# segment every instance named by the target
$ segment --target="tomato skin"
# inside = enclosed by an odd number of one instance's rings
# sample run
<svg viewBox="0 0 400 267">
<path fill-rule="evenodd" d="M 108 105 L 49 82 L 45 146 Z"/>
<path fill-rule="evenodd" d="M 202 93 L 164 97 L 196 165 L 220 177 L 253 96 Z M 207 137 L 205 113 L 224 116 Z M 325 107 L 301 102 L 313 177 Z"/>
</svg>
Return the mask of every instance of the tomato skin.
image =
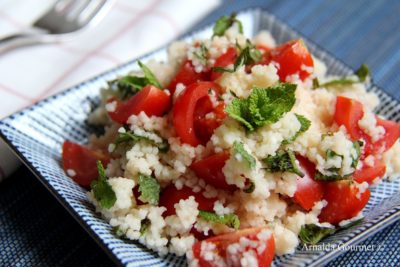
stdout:
<svg viewBox="0 0 400 267">
<path fill-rule="evenodd" d="M 217 199 L 215 198 L 207 198 L 203 196 L 202 192 L 195 193 L 190 187 L 184 186 L 179 191 L 173 183 L 164 188 L 160 195 L 159 206 L 164 206 L 167 210 L 163 214 L 164 217 L 176 214 L 175 211 L 174 205 L 180 201 L 181 199 L 185 200 L 191 196 L 194 196 L 195 200 L 199 204 L 198 209 L 205 211 L 213 211 L 214 203 Z"/>
<path fill-rule="evenodd" d="M 343 220 L 351 219 L 355 216 L 364 208 L 368 201 L 370 197 L 370 192 L 368 188 L 362 193 L 360 193 L 356 185 L 349 181 L 336 181 L 334 182 L 326 182 L 324 185 L 324 193 L 323 198 L 329 203 L 322 210 L 319 216 L 320 222 L 328 222 L 332 224 L 337 224 Z"/>
<path fill-rule="evenodd" d="M 209 75 L 207 72 L 203 72 L 199 73 L 195 71 L 195 69 L 190 60 L 186 60 L 182 65 L 175 76 L 167 87 L 171 94 L 172 95 L 174 94 L 176 87 L 177 83 L 181 83 L 186 86 L 199 81 L 209 80 Z"/>
<path fill-rule="evenodd" d="M 194 258 L 196 258 L 200 267 L 209 267 L 220 266 L 216 263 L 204 258 L 201 254 L 201 250 L 202 242 L 213 243 L 216 247 L 213 252 L 220 256 L 224 260 L 226 265 L 233 267 L 237 267 L 241 266 L 240 259 L 243 255 L 243 251 L 233 255 L 227 249 L 228 246 L 234 243 L 238 243 L 241 238 L 246 238 L 255 241 L 259 242 L 260 246 L 262 243 L 260 242 L 265 242 L 265 247 L 264 251 L 260 254 L 257 253 L 257 248 L 246 247 L 246 252 L 253 250 L 257 256 L 257 265 L 265 267 L 270 266 L 274 257 L 275 253 L 275 244 L 274 237 L 271 235 L 267 240 L 263 241 L 258 239 L 257 234 L 266 228 L 249 228 L 230 233 L 220 235 L 206 239 L 206 240 L 195 243 L 192 248 Z"/>
<path fill-rule="evenodd" d="M 225 177 L 222 171 L 223 166 L 224 167 L 226 160 L 228 160 L 230 156 L 229 152 L 225 151 L 220 153 L 214 154 L 193 163 L 189 168 L 194 171 L 198 178 L 203 179 L 206 183 L 211 185 L 216 188 L 225 190 L 229 191 L 233 191 L 237 189 L 237 187 L 233 185 L 229 185 L 226 181 Z"/>
<path fill-rule="evenodd" d="M 365 154 L 369 155 L 372 154 L 380 154 L 388 150 L 396 143 L 400 136 L 400 124 L 393 121 L 387 120 L 382 119 L 378 117 L 376 117 L 377 121 L 377 126 L 381 126 L 385 129 L 385 133 L 383 137 L 378 140 L 374 143 L 370 142 L 367 142 L 367 144 L 365 148 Z"/>
<path fill-rule="evenodd" d="M 334 121 L 339 125 L 344 125 L 347 130 L 353 141 L 366 137 L 362 133 L 361 129 L 358 125 L 358 121 L 363 117 L 364 113 L 363 109 L 363 105 L 359 102 L 353 99 L 342 96 L 338 96 L 336 99 L 334 118 Z"/>
<path fill-rule="evenodd" d="M 92 150 L 88 148 L 72 142 L 68 141 L 64 141 L 62 148 L 62 158 L 63 168 L 66 174 L 68 170 L 73 170 L 77 174 L 70 178 L 81 186 L 88 188 L 93 180 L 98 179 L 97 160 L 100 160 L 105 167 L 109 163 L 110 159 L 108 155 L 102 151 L 98 150 Z"/>
<path fill-rule="evenodd" d="M 204 146 L 209 140 L 214 132 L 214 130 L 220 126 L 227 115 L 224 110 L 226 105 L 222 101 L 218 106 L 214 108 L 209 98 L 202 98 L 198 103 L 195 109 L 194 122 L 194 128 L 196 135 L 201 142 Z M 205 116 L 210 113 L 214 116 L 211 117 Z"/>
<path fill-rule="evenodd" d="M 162 90 L 152 85 L 149 85 L 144 87 L 138 92 L 130 98 L 123 102 L 119 100 L 112 99 L 108 102 L 117 101 L 117 105 L 116 110 L 112 112 L 108 112 L 111 119 L 116 122 L 122 124 L 126 124 L 128 119 L 132 115 L 138 115 L 141 111 L 145 112 L 149 116 L 160 116 L 164 114 L 169 109 L 170 103 L 170 95 L 166 93 Z"/>
<path fill-rule="evenodd" d="M 311 210 L 315 203 L 322 200 L 323 194 L 323 184 L 319 181 L 315 181 L 314 179 L 316 171 L 315 165 L 306 158 L 300 156 L 296 156 L 296 157 L 300 164 L 300 167 L 305 175 L 303 177 L 297 176 L 297 188 L 293 198 L 294 201 L 301 206 L 304 210 Z"/>
<path fill-rule="evenodd" d="M 353 99 L 342 96 L 338 96 L 336 99 L 336 103 L 334 117 L 334 121 L 339 125 L 344 125 L 346 129 L 353 141 L 362 139 L 366 142 L 365 145 L 364 152 L 365 156 L 380 154 L 388 150 L 393 146 L 400 136 L 400 124 L 393 121 L 382 119 L 376 116 L 377 126 L 382 126 L 385 130 L 385 135 L 380 139 L 372 143 L 371 137 L 362 131 L 357 122 L 364 116 L 363 105 L 359 102 Z"/>
<path fill-rule="evenodd" d="M 272 61 L 279 63 L 278 74 L 281 81 L 285 82 L 287 77 L 294 74 L 298 73 L 301 80 L 304 80 L 312 74 L 303 68 L 306 67 L 312 68 L 314 65 L 312 57 L 304 43 L 301 39 L 290 41 L 270 50 L 268 54 L 268 64 Z"/>
<path fill-rule="evenodd" d="M 385 163 L 376 158 L 374 158 L 374 163 L 373 167 L 366 165 L 365 161 L 361 169 L 355 171 L 353 175 L 354 180 L 358 183 L 367 182 L 371 185 L 376 178 L 381 177 L 385 174 L 386 170 L 386 168 Z"/>
<path fill-rule="evenodd" d="M 211 89 L 217 92 L 220 92 L 220 87 L 216 84 L 212 82 L 198 82 L 188 86 L 183 92 L 176 100 L 175 104 L 173 108 L 173 124 L 177 134 L 180 138 L 182 143 L 185 143 L 194 146 L 201 144 L 201 140 L 197 136 L 194 127 L 194 121 L 195 109 L 197 104 L 199 100 L 205 97 L 208 97 L 208 91 Z"/>
<path fill-rule="evenodd" d="M 236 59 L 237 55 L 237 52 L 235 47 L 229 47 L 226 52 L 218 57 L 215 62 L 214 67 L 226 67 L 229 65 L 234 63 Z M 211 74 L 211 80 L 213 81 L 217 79 L 222 76 L 223 73 L 214 71 L 212 71 Z"/>
</svg>

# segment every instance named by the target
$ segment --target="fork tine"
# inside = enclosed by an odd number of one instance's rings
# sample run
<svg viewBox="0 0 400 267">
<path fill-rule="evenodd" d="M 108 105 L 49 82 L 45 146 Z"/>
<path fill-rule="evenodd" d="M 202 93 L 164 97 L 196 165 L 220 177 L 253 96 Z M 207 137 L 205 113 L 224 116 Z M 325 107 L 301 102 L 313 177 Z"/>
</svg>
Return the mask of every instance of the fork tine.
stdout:
<svg viewBox="0 0 400 267">
<path fill-rule="evenodd" d="M 101 0 L 92 0 L 86 8 L 82 12 L 79 16 L 78 19 L 81 24 L 86 24 L 90 22 L 96 18 L 101 16 L 103 12 L 102 11 L 107 8 L 106 7 L 107 2 L 111 2 L 113 1 Z M 111 6 L 111 4 L 108 5 Z"/>
</svg>

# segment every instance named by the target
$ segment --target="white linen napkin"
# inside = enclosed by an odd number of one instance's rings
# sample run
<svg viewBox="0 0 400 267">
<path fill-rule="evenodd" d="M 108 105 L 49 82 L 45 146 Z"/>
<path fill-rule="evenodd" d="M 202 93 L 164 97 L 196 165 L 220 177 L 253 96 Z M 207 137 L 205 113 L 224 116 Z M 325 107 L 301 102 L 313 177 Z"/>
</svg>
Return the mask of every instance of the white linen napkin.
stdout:
<svg viewBox="0 0 400 267">
<path fill-rule="evenodd" d="M 83 30 L 71 41 L 59 44 L 48 44 L 21 48 L 0 56 L 0 119 L 5 117 L 44 98 L 124 62 L 156 49 L 177 37 L 220 4 L 220 0 L 193 0 L 189 1 L 175 0 L 157 0 L 147 1 L 117 0 L 107 15 L 96 27 Z M 0 5 L 0 37 L 17 32 L 26 30 L 29 25 L 42 15 L 56 1 L 52 0 L 1 0 Z M 5 144 L 0 139 L 0 181 L 12 173 L 19 164 L 15 156 L 7 149 Z"/>
</svg>

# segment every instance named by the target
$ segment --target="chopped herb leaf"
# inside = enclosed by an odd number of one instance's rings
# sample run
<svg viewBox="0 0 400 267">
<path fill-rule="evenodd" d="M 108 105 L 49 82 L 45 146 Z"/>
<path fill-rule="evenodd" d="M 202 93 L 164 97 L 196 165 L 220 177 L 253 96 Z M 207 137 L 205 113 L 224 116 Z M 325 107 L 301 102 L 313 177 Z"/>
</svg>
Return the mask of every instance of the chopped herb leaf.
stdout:
<svg viewBox="0 0 400 267">
<path fill-rule="evenodd" d="M 224 35 L 225 31 L 229 29 L 234 23 L 237 23 L 239 27 L 239 32 L 242 33 L 243 33 L 243 26 L 241 22 L 236 17 L 236 13 L 233 13 L 229 16 L 223 16 L 217 20 L 217 21 L 213 28 L 213 35 L 212 37 L 216 36 L 220 36 Z"/>
<path fill-rule="evenodd" d="M 236 141 L 235 141 L 233 145 L 233 148 L 235 155 L 240 155 L 243 160 L 246 161 L 249 167 L 249 168 L 254 169 L 256 165 L 256 161 L 254 157 L 249 153 L 245 150 L 243 143 Z"/>
<path fill-rule="evenodd" d="M 193 54 L 196 58 L 200 60 L 203 65 L 206 65 L 207 63 L 207 59 L 208 49 L 203 42 L 200 46 L 200 52 L 194 52 Z"/>
<path fill-rule="evenodd" d="M 295 96 L 296 84 L 281 83 L 280 84 L 267 88 L 254 88 L 249 97 L 245 99 L 234 99 L 231 104 L 226 107 L 225 112 L 232 118 L 243 124 L 249 131 L 253 131 L 257 128 L 274 123 L 281 119 L 285 113 L 291 110 L 295 102 Z"/>
<path fill-rule="evenodd" d="M 351 166 L 354 168 L 356 168 L 360 158 L 361 154 L 361 148 L 364 144 L 363 141 L 359 140 L 353 142 L 353 146 L 356 151 L 356 155 L 357 156 L 353 157 L 353 160 Z"/>
<path fill-rule="evenodd" d="M 315 89 L 321 87 L 327 87 L 341 85 L 348 85 L 358 83 L 365 82 L 366 78 L 370 75 L 370 72 L 368 67 L 366 64 L 362 64 L 358 70 L 356 70 L 355 75 L 356 75 L 358 79 L 347 78 L 347 77 L 340 79 L 335 79 L 322 84 L 319 84 L 317 77 L 313 80 L 313 89 Z"/>
<path fill-rule="evenodd" d="M 240 225 L 240 221 L 237 215 L 233 214 L 218 215 L 212 212 L 204 211 L 200 210 L 199 213 L 199 217 L 207 221 L 210 221 L 216 223 L 224 224 L 230 228 L 239 229 Z"/>
<path fill-rule="evenodd" d="M 144 74 L 144 77 L 135 76 L 131 75 L 127 75 L 114 80 L 108 82 L 109 87 L 113 90 L 117 91 L 119 97 L 123 100 L 129 98 L 135 94 L 147 85 L 153 85 L 160 89 L 162 88 L 160 84 L 154 75 L 147 66 L 142 63 L 143 62 L 137 61 Z"/>
<path fill-rule="evenodd" d="M 232 73 L 234 72 L 242 66 L 252 64 L 257 62 L 262 59 L 262 55 L 261 53 L 248 39 L 244 48 L 242 48 L 238 45 L 240 52 L 239 56 L 236 58 L 233 69 L 226 68 L 222 67 L 215 67 L 214 66 L 213 71 L 220 72 L 227 72 Z"/>
<path fill-rule="evenodd" d="M 303 178 L 304 174 L 303 172 L 302 172 L 297 164 L 295 156 L 293 151 L 289 150 L 278 150 L 274 156 L 269 155 L 268 157 L 264 159 L 264 163 L 266 164 L 266 170 L 273 173 L 276 172 L 289 172 L 294 173 Z"/>
<path fill-rule="evenodd" d="M 320 86 L 318 78 L 314 78 L 312 81 L 312 89 L 315 89 L 320 87 Z"/>
<path fill-rule="evenodd" d="M 319 171 L 317 171 L 315 176 L 315 180 L 328 181 L 348 180 L 351 175 L 352 174 L 342 175 L 339 174 L 340 168 L 334 167 L 332 167 L 327 170 L 333 174 L 327 175 L 323 174 Z M 343 155 L 338 154 L 334 151 L 330 149 L 327 149 L 326 154 L 326 159 L 330 159 L 336 157 L 340 157 L 343 161 Z M 353 164 L 355 159 L 353 159 Z"/>
<path fill-rule="evenodd" d="M 250 193 L 254 192 L 255 188 L 255 183 L 251 181 L 248 181 L 249 185 L 247 185 L 245 189 L 242 190 L 246 193 Z"/>
<path fill-rule="evenodd" d="M 155 76 L 149 68 L 144 64 L 140 61 L 138 61 L 138 63 L 143 72 L 145 77 L 147 80 L 148 84 L 153 85 L 158 88 L 161 89 L 162 87 L 161 85 Z"/>
<path fill-rule="evenodd" d="M 102 161 L 97 161 L 97 166 L 99 174 L 99 176 L 97 180 L 92 181 L 91 186 L 95 199 L 97 200 L 102 208 L 110 209 L 115 203 L 117 198 L 115 193 L 112 188 L 110 184 L 108 183 L 104 168 L 101 162 Z"/>
<path fill-rule="evenodd" d="M 118 134 L 117 138 L 113 141 L 116 147 L 124 143 L 130 142 L 134 142 L 134 143 L 138 142 L 142 140 L 147 141 L 152 144 L 156 146 L 159 150 L 160 152 L 164 153 L 168 151 L 169 147 L 168 141 L 163 139 L 162 142 L 156 142 L 148 137 L 134 134 L 133 132 L 128 129 L 127 131 L 122 133 L 118 133 Z"/>
<path fill-rule="evenodd" d="M 297 114 L 295 114 L 295 115 L 300 123 L 301 125 L 300 129 L 290 138 L 285 140 L 283 140 L 282 144 L 289 144 L 293 142 L 299 135 L 307 131 L 309 128 L 312 122 L 305 117 L 301 115 Z"/>
<path fill-rule="evenodd" d="M 140 235 L 141 237 L 145 235 L 146 235 L 147 232 L 150 226 L 150 220 L 148 219 L 144 219 L 141 223 L 140 231 Z"/>
<path fill-rule="evenodd" d="M 359 219 L 351 222 L 343 226 L 336 227 L 336 228 L 325 227 L 314 224 L 307 224 L 302 226 L 299 235 L 300 240 L 305 244 L 311 245 L 315 245 L 316 244 L 322 239 L 326 237 L 335 233 L 336 231 L 346 229 L 360 223 L 364 218 Z"/>
<path fill-rule="evenodd" d="M 118 237 L 122 237 L 127 233 L 121 229 L 121 228 L 117 226 L 113 228 L 113 229 L 115 233 Z"/>
<path fill-rule="evenodd" d="M 314 245 L 318 243 L 321 239 L 334 233 L 335 233 L 336 229 L 335 228 L 331 228 L 319 226 L 314 224 L 307 224 L 302 226 L 300 231 L 299 233 L 299 237 L 302 242 L 302 243 L 307 244 Z"/>
<path fill-rule="evenodd" d="M 142 202 L 148 203 L 154 205 L 158 205 L 160 192 L 160 186 L 158 182 L 155 178 L 143 174 L 139 174 L 138 182 L 140 195 L 139 198 Z"/>
<path fill-rule="evenodd" d="M 359 79 L 359 81 L 364 82 L 366 79 L 370 74 L 369 68 L 366 64 L 362 64 L 359 68 L 355 73 Z"/>
</svg>

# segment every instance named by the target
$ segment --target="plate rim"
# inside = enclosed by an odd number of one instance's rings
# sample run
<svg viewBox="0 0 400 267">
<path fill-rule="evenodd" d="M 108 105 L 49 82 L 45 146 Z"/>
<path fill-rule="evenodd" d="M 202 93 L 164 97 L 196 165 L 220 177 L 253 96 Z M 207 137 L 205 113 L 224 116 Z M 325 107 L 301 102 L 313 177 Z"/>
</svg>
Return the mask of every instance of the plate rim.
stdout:
<svg viewBox="0 0 400 267">
<path fill-rule="evenodd" d="M 54 101 L 58 98 L 78 90 L 82 87 L 106 76 L 112 73 L 123 69 L 133 64 L 139 60 L 147 59 L 169 47 L 170 44 L 178 40 L 184 40 L 198 34 L 214 24 L 208 24 L 206 25 L 181 35 L 162 46 L 145 54 L 127 61 L 126 62 L 111 68 L 63 90 L 9 115 L 0 120 L 0 137 L 10 149 L 34 175 L 80 225 L 106 253 L 113 262 L 119 266 L 125 266 L 122 260 L 109 248 L 105 242 L 99 235 L 65 199 L 59 193 L 40 173 L 11 140 L 7 138 L 3 131 L 2 127 L 7 127 L 17 130 L 12 125 L 6 125 L 7 121 L 12 121 L 18 116 L 22 116 L 26 113 L 30 112 L 46 103 L 50 101 Z M 347 245 L 355 245 L 370 237 L 372 234 L 377 233 L 387 227 L 400 220 L 400 204 L 378 216 L 383 218 L 378 222 L 373 224 L 365 230 L 358 233 L 342 244 Z M 277 23 L 296 34 L 313 46 L 341 64 L 344 68 L 346 72 L 354 71 L 350 65 L 338 58 L 331 52 L 325 49 L 321 46 L 290 25 L 286 23 L 279 17 L 262 7 L 252 7 L 241 10 L 237 14 L 239 15 L 245 13 L 255 13 L 259 16 L 263 13 L 274 19 Z M 333 250 L 325 251 L 321 256 L 310 262 L 306 263 L 309 266 L 318 266 L 334 259 L 346 252 L 345 250 Z M 391 93 L 384 90 L 372 80 L 370 87 L 374 87 L 384 94 L 392 101 L 400 103 Z"/>
</svg>

